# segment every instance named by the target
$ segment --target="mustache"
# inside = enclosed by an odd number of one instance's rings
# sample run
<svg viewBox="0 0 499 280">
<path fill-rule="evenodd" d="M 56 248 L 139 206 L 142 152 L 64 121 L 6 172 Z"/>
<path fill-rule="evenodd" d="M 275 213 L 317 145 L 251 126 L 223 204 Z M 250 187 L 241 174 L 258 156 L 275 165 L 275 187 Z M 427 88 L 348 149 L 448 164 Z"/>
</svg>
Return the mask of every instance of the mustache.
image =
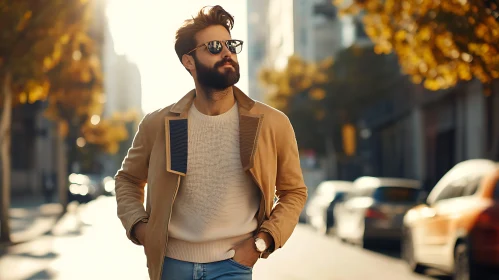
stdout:
<svg viewBox="0 0 499 280">
<path fill-rule="evenodd" d="M 234 67 L 236 69 L 238 67 L 238 63 L 237 63 L 230 58 L 228 57 L 225 58 L 215 64 L 215 68 L 218 68 L 222 66 L 227 63 L 231 63 L 229 64 Z"/>
</svg>

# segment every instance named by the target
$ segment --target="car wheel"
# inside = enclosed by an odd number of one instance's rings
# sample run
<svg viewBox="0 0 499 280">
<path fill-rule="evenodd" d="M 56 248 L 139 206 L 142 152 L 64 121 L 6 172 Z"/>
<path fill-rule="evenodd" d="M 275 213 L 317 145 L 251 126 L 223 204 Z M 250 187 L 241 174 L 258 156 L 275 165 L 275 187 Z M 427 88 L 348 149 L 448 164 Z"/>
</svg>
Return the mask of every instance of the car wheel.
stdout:
<svg viewBox="0 0 499 280">
<path fill-rule="evenodd" d="M 468 244 L 466 242 L 462 242 L 457 245 L 455 250 L 454 259 L 454 265 L 453 280 L 466 280 L 487 279 L 486 273 L 479 268 L 477 264 L 473 262 L 470 252 Z"/>
<path fill-rule="evenodd" d="M 414 248 L 412 235 L 409 229 L 405 229 L 404 234 L 402 238 L 402 245 L 401 250 L 402 250 L 401 254 L 403 259 L 412 271 L 419 274 L 423 274 L 424 273 L 426 268 L 418 263 L 414 255 Z"/>
</svg>

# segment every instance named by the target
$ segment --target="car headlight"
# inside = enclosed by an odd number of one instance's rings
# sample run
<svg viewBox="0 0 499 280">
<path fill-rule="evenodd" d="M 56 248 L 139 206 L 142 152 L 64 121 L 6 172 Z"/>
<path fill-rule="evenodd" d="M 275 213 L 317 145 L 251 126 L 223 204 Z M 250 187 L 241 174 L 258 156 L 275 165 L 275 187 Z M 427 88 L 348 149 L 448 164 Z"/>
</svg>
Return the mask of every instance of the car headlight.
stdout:
<svg viewBox="0 0 499 280">
<path fill-rule="evenodd" d="M 115 182 L 114 180 L 110 180 L 105 183 L 104 188 L 107 192 L 111 192 L 114 191 L 115 187 Z"/>
</svg>

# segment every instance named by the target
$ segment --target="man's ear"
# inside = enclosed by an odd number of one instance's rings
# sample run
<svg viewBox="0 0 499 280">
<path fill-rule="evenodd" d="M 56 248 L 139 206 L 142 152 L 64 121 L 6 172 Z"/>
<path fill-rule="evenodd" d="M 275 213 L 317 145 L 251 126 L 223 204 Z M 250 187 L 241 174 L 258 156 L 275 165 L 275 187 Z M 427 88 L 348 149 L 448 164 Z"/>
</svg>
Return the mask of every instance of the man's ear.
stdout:
<svg viewBox="0 0 499 280">
<path fill-rule="evenodd" d="M 182 63 L 185 68 L 191 72 L 195 70 L 195 66 L 194 59 L 192 56 L 186 54 L 182 56 Z"/>
</svg>

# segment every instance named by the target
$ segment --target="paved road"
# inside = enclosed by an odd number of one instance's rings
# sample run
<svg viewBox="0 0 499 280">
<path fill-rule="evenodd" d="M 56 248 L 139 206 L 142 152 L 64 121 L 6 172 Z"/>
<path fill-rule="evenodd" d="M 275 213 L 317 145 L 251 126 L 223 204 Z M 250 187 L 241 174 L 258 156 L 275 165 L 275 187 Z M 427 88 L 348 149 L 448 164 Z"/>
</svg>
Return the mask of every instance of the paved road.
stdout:
<svg viewBox="0 0 499 280">
<path fill-rule="evenodd" d="M 50 234 L 41 237 L 31 242 L 11 247 L 6 255 L 0 257 L 0 279 L 5 280 L 38 279 L 95 279 L 147 279 L 146 262 L 141 248 L 128 241 L 119 221 L 116 217 L 116 205 L 113 197 L 100 199 L 80 208 L 78 212 L 69 213 L 59 222 Z M 424 276 L 419 276 L 409 273 L 403 263 L 396 257 L 396 253 L 378 253 L 339 243 L 332 237 L 320 236 L 304 225 L 299 225 L 291 238 L 284 248 L 276 252 L 267 260 L 258 261 L 254 269 L 254 279 L 285 280 L 323 280 L 343 280 L 368 279 L 393 280 L 442 279 Z"/>
</svg>

